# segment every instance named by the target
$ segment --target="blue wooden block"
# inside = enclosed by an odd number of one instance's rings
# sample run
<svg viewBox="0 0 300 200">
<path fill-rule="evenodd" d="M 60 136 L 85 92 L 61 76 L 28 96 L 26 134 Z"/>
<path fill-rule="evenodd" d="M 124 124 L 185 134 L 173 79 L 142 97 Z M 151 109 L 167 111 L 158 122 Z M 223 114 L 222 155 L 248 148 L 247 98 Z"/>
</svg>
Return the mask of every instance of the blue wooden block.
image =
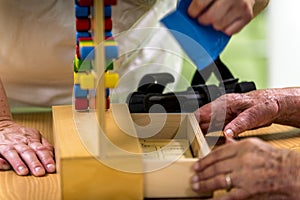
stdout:
<svg viewBox="0 0 300 200">
<path fill-rule="evenodd" d="M 75 14 L 76 18 L 88 18 L 90 14 L 89 7 L 85 6 L 80 6 L 76 5 L 74 6 L 75 8 Z"/>
<path fill-rule="evenodd" d="M 86 38 L 91 37 L 91 33 L 89 32 L 76 32 L 76 42 L 78 45 L 79 38 Z"/>
<path fill-rule="evenodd" d="M 105 38 L 107 38 L 112 37 L 113 33 L 112 35 L 112 31 L 105 31 Z"/>
<path fill-rule="evenodd" d="M 114 46 L 107 45 L 109 46 L 105 46 L 105 58 L 108 59 L 113 59 L 118 57 L 118 46 L 112 45 Z"/>
<path fill-rule="evenodd" d="M 110 90 L 111 89 L 107 88 L 105 90 L 105 97 L 109 97 L 110 95 Z"/>
<path fill-rule="evenodd" d="M 105 18 L 111 18 L 112 14 L 112 7 L 110 6 L 104 6 L 104 14 Z"/>
<path fill-rule="evenodd" d="M 81 89 L 79 84 L 74 84 L 74 96 L 77 98 L 86 98 L 88 94 L 88 90 L 83 90 Z"/>
<path fill-rule="evenodd" d="M 85 60 L 93 60 L 95 59 L 95 55 L 94 48 L 93 46 L 81 46 L 79 47 L 80 55 L 80 59 Z"/>
</svg>

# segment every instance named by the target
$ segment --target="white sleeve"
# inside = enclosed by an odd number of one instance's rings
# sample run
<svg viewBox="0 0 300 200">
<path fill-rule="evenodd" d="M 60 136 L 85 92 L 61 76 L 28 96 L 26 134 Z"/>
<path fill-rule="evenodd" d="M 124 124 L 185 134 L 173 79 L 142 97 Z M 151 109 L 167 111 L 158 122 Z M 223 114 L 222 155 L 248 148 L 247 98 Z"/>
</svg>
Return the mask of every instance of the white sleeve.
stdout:
<svg viewBox="0 0 300 200">
<path fill-rule="evenodd" d="M 119 1 L 117 6 L 113 10 L 114 35 L 119 44 L 120 54 L 118 59 L 119 67 L 118 71 L 121 75 L 118 87 L 112 91 L 112 100 L 120 102 L 125 102 L 128 94 L 136 90 L 139 81 L 143 75 L 151 73 L 168 72 L 172 74 L 175 79 L 175 83 L 168 85 L 167 90 L 173 91 L 181 88 L 185 88 L 191 83 L 181 75 L 183 63 L 183 53 L 181 48 L 165 27 L 160 23 L 160 19 L 176 8 L 177 1 L 138 1 L 126 0 L 124 1 Z M 144 4 L 144 2 L 151 2 L 151 4 Z"/>
</svg>

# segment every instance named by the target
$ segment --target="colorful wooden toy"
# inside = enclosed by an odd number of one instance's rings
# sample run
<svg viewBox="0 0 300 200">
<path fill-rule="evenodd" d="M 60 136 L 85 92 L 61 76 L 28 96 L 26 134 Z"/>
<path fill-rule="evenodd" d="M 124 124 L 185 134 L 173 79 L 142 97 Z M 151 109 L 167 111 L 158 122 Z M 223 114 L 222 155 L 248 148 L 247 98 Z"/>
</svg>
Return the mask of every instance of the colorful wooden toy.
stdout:
<svg viewBox="0 0 300 200">
<path fill-rule="evenodd" d="M 94 30 L 95 26 L 94 0 L 75 0 L 75 7 L 74 5 L 76 21 L 76 54 L 73 62 L 74 68 L 74 86 L 75 110 L 84 111 L 94 110 L 97 104 L 96 91 L 97 83 L 95 75 L 96 73 L 94 68 L 95 62 L 94 63 L 95 58 L 96 46 Z M 112 5 L 116 5 L 117 1 L 115 0 L 103 0 L 103 21 L 101 27 L 104 39 L 108 39 L 104 41 L 103 40 L 105 60 L 103 62 L 105 66 L 99 66 L 105 71 L 104 76 L 104 88 L 106 88 L 105 101 L 105 109 L 109 109 L 110 102 L 109 97 L 109 88 L 113 88 L 117 85 L 119 77 L 117 73 L 112 72 L 113 68 L 114 59 L 118 57 L 118 46 L 112 35 Z"/>
</svg>

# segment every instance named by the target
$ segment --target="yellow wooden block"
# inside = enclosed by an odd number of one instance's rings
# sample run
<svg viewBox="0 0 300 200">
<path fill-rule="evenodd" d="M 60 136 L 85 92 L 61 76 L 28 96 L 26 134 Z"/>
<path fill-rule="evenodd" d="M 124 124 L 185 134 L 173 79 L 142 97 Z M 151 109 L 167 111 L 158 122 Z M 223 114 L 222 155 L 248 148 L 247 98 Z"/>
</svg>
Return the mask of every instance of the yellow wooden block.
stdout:
<svg viewBox="0 0 300 200">
<path fill-rule="evenodd" d="M 118 43 L 114 40 L 105 40 L 104 45 L 107 46 L 118 46 Z"/>
<path fill-rule="evenodd" d="M 105 87 L 108 88 L 115 88 L 117 86 L 119 79 L 119 75 L 118 73 L 110 72 L 109 71 L 105 73 Z"/>
<path fill-rule="evenodd" d="M 94 42 L 91 40 L 83 40 L 79 42 L 79 46 L 94 46 Z"/>
<path fill-rule="evenodd" d="M 75 72 L 73 73 L 74 77 L 74 84 L 80 84 L 80 74 L 82 73 L 77 73 Z"/>
<path fill-rule="evenodd" d="M 134 173 L 118 170 L 117 166 L 130 169 L 132 167 L 141 168 L 141 156 L 125 156 L 122 154 L 128 152 L 109 151 L 112 149 L 106 141 L 106 137 L 113 143 L 123 149 L 137 153 L 142 151 L 138 145 L 138 140 L 125 134 L 114 120 L 111 112 L 106 112 L 105 116 L 108 122 L 106 125 L 105 133 L 108 133 L 104 138 L 100 132 L 97 121 L 95 112 L 72 112 L 72 106 L 53 106 L 53 117 L 55 148 L 55 152 L 57 164 L 57 173 L 59 177 L 59 183 L 61 190 L 61 195 L 62 199 L 106 199 L 117 200 L 121 199 L 128 200 L 143 200 L 143 175 L 139 173 Z M 127 118 L 124 123 L 130 124 Z M 98 143 L 102 144 L 101 148 Z"/>
<path fill-rule="evenodd" d="M 89 73 L 81 73 L 80 78 L 79 76 L 80 84 L 80 88 L 83 89 L 94 89 L 95 87 L 95 78 L 93 74 Z"/>
</svg>

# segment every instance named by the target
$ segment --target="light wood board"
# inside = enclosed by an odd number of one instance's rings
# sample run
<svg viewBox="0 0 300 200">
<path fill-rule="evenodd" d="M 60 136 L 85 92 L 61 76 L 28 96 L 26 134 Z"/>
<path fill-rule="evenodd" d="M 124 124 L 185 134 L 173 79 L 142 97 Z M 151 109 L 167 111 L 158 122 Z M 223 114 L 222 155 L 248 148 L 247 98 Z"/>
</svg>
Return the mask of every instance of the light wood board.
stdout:
<svg viewBox="0 0 300 200">
<path fill-rule="evenodd" d="M 60 189 L 58 185 L 58 178 L 57 174 L 51 174 L 44 177 L 38 177 L 28 176 L 24 177 L 18 176 L 12 171 L 0 171 L 0 199 L 11 200 L 60 200 Z M 269 127 L 243 133 L 240 138 L 252 136 L 256 136 L 265 140 L 276 147 L 282 148 L 297 149 L 300 145 L 300 129 L 286 126 L 277 125 L 273 125 Z M 20 114 L 14 115 L 14 119 L 19 123 L 23 124 L 30 127 L 34 127 L 40 130 L 45 137 L 51 142 L 53 143 L 52 132 L 52 113 L 32 113 L 28 114 Z M 209 134 L 208 138 L 215 138 L 214 134 Z M 223 144 L 220 141 L 218 145 Z M 222 193 L 216 195 L 222 195 Z"/>
</svg>

